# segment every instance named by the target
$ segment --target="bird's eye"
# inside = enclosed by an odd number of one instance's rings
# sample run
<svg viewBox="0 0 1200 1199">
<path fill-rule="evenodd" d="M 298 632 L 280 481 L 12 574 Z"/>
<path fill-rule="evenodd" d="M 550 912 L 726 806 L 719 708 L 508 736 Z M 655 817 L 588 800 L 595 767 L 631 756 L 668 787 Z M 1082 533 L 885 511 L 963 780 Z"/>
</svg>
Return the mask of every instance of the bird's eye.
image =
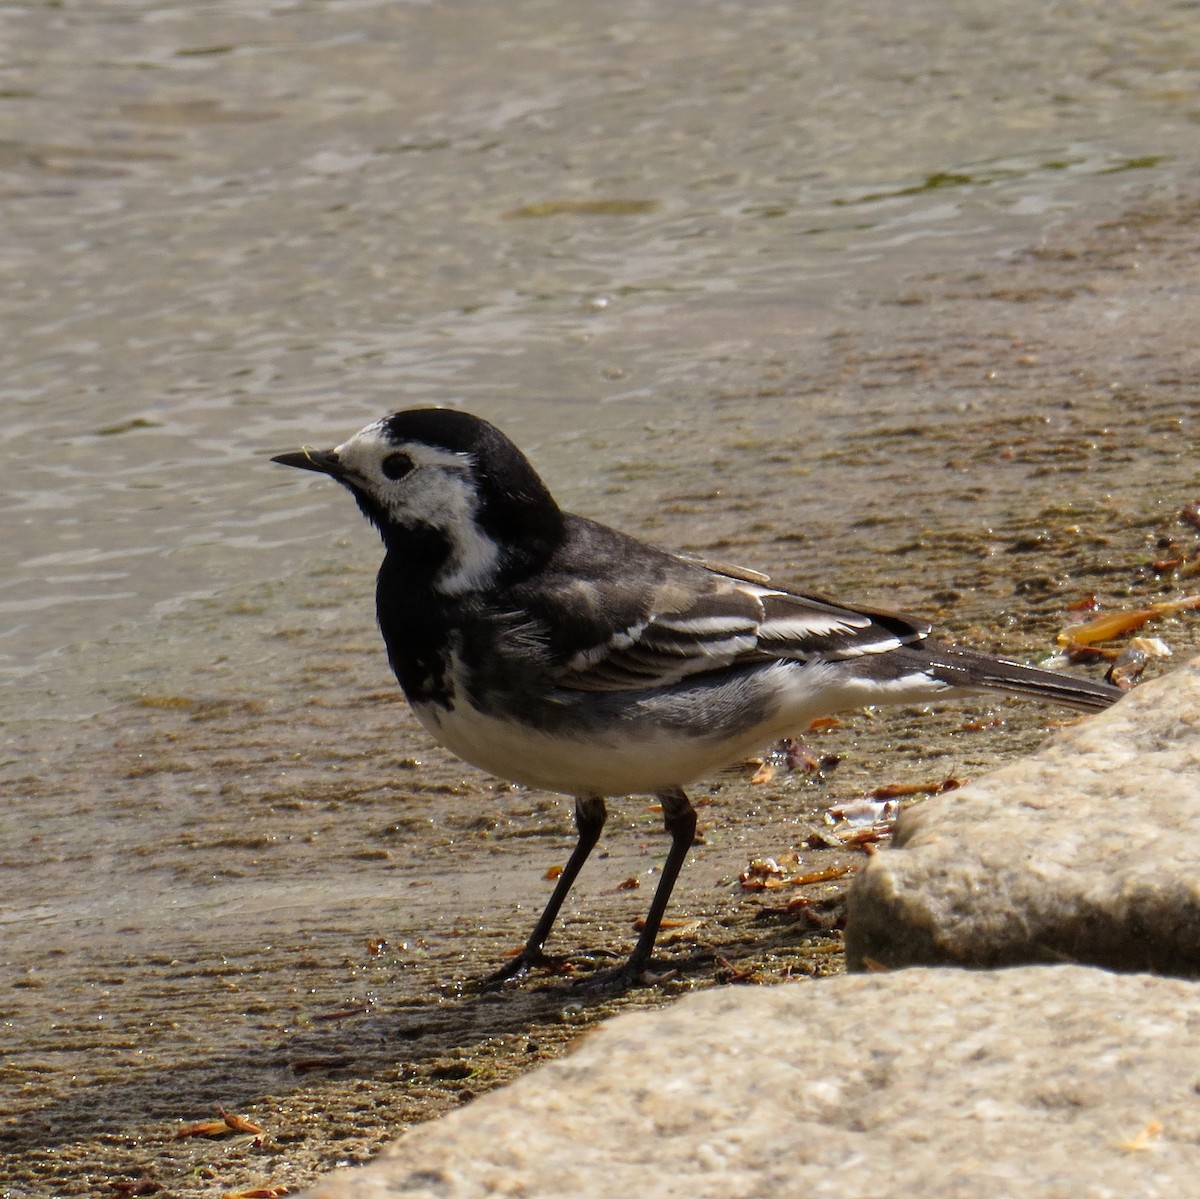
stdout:
<svg viewBox="0 0 1200 1199">
<path fill-rule="evenodd" d="M 382 462 L 382 471 L 387 478 L 394 481 L 402 479 L 414 468 L 414 462 L 408 454 L 397 452 L 389 455 Z"/>
</svg>

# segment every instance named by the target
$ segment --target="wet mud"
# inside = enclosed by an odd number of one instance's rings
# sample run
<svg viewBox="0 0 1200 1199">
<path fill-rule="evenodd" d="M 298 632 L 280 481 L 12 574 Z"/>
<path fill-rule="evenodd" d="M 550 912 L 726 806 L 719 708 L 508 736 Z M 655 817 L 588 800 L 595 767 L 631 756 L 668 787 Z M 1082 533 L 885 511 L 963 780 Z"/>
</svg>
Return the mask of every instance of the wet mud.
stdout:
<svg viewBox="0 0 1200 1199">
<path fill-rule="evenodd" d="M 640 797 L 616 804 L 603 842 L 567 906 L 550 947 L 574 966 L 487 994 L 474 985 L 523 941 L 571 844 L 570 802 L 486 779 L 427 742 L 391 682 L 370 613 L 374 552 L 361 540 L 287 578 L 225 594 L 155 626 L 161 649 L 202 638 L 206 655 L 181 674 L 107 679 L 109 706 L 64 737 L 60 726 L 21 724 L 4 765 L 8 836 L 1 857 L 4 987 L 0 1007 L 0 1193 L 8 1195 L 162 1194 L 204 1197 L 261 1186 L 300 1187 L 337 1165 L 366 1161 L 387 1140 L 561 1053 L 606 1015 L 703 987 L 792 981 L 842 969 L 837 897 L 852 876 L 780 892 L 745 890 L 738 877 L 756 857 L 793 855 L 797 875 L 862 863 L 863 849 L 825 845 L 825 810 L 883 785 L 970 778 L 1037 745 L 1063 713 L 1007 700 L 848 715 L 808 740 L 837 765 L 820 778 L 741 765 L 693 789 L 703 832 L 675 893 L 658 960 L 673 978 L 614 997 L 577 984 L 629 952 L 666 848 L 658 814 Z M 1108 610 L 1200 591 L 1193 573 L 1200 533 L 1180 512 L 1197 499 L 1195 399 L 1200 372 L 1194 333 L 1200 205 L 1167 196 L 1102 226 L 1067 232 L 1010 259 L 914 278 L 781 351 L 785 311 L 762 312 L 763 351 L 730 366 L 703 422 L 650 422 L 636 442 L 599 447 L 589 513 L 661 542 L 801 579 L 816 591 L 919 611 L 964 643 L 1042 658 L 1086 596 Z M 1182 655 L 1200 646 L 1200 622 L 1185 612 L 1150 630 Z M 263 1131 L 178 1137 L 183 1125 L 218 1118 L 223 1108 Z M 822 421 L 833 400 L 859 417 L 830 438 Z"/>
</svg>

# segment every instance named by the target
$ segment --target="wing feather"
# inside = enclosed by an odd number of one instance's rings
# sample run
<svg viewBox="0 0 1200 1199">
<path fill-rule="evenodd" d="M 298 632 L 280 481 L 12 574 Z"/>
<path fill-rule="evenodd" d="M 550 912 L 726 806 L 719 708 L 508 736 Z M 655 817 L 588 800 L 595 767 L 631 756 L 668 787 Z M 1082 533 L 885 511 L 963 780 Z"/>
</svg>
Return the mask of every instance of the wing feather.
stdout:
<svg viewBox="0 0 1200 1199">
<path fill-rule="evenodd" d="M 776 661 L 838 660 L 879 653 L 923 639 L 929 633 L 929 625 L 883 610 L 849 609 L 812 596 L 774 586 L 761 574 L 685 560 L 705 570 L 696 576 L 696 588 L 682 595 L 675 586 L 664 611 L 656 610 L 653 596 L 647 595 L 645 619 L 574 655 L 558 673 L 557 684 L 571 690 L 612 691 L 666 687 L 690 677 Z"/>
</svg>

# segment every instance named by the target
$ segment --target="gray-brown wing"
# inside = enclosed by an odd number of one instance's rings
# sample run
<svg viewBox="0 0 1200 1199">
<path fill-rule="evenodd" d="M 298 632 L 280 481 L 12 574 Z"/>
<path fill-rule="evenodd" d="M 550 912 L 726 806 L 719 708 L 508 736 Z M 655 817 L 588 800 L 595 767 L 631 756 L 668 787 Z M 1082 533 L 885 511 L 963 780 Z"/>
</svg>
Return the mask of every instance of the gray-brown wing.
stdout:
<svg viewBox="0 0 1200 1199">
<path fill-rule="evenodd" d="M 924 639 L 930 626 L 892 613 L 847 608 L 813 597 L 775 587 L 755 573 L 749 578 L 709 566 L 700 585 L 683 593 L 679 587 L 663 587 L 659 602 L 650 604 L 644 618 L 614 633 L 607 640 L 574 654 L 557 675 L 556 682 L 567 689 L 604 691 L 639 690 L 669 686 L 691 676 L 777 660 L 837 660 L 879 653 Z"/>
</svg>

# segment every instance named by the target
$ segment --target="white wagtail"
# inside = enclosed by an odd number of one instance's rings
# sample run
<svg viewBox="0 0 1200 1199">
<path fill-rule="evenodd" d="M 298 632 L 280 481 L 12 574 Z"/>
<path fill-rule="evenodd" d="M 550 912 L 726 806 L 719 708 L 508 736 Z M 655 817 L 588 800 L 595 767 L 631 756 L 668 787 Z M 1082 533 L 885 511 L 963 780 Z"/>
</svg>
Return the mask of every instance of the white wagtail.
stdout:
<svg viewBox="0 0 1200 1199">
<path fill-rule="evenodd" d="M 539 920 L 520 954 L 492 978 L 497 981 L 548 963 L 542 951 L 558 912 L 606 822 L 605 797 L 651 793 L 661 802 L 671 846 L 636 948 L 616 978 L 632 982 L 644 976 L 671 891 L 695 836 L 696 816 L 682 786 L 834 711 L 886 703 L 919 703 L 989 690 L 1022 694 L 1086 709 L 1102 709 L 1123 694 L 1118 688 L 928 640 L 929 624 L 882 610 L 846 607 L 772 583 L 766 575 L 673 553 L 561 509 L 524 455 L 493 424 L 458 410 L 419 409 L 400 412 L 370 425 L 334 449 L 281 454 L 272 461 L 326 474 L 345 486 L 381 535 L 387 551 L 377 581 L 377 616 L 393 670 L 417 717 L 434 739 L 468 762 L 506 780 L 574 796 L 578 841 Z"/>
</svg>

